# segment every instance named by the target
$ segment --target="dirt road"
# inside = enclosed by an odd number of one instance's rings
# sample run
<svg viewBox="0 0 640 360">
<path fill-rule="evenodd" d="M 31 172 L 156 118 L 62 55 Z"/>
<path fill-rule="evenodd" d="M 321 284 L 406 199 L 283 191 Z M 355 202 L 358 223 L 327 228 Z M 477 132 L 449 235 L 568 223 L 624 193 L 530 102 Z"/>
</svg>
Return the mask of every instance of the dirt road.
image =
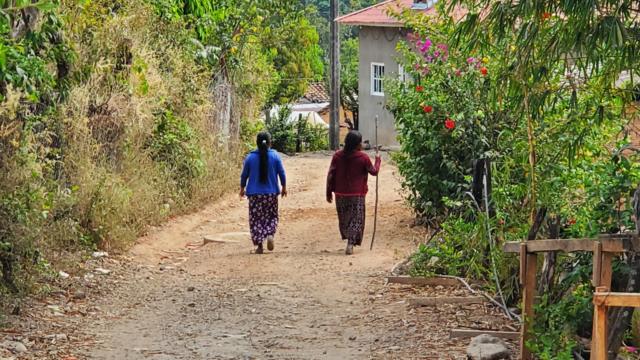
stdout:
<svg viewBox="0 0 640 360">
<path fill-rule="evenodd" d="M 289 181 L 289 197 L 281 201 L 281 219 L 275 252 L 262 255 L 249 254 L 252 248 L 247 231 L 247 203 L 231 196 L 196 213 L 173 221 L 143 237 L 124 259 L 106 260 L 102 267 L 116 269 L 107 276 L 110 281 L 102 300 L 66 300 L 64 309 L 81 307 L 80 315 L 73 316 L 71 310 L 53 320 L 65 335 L 57 352 L 41 345 L 41 356 L 61 359 L 72 354 L 77 359 L 458 359 L 464 359 L 465 341 L 447 339 L 449 328 L 463 324 L 490 324 L 496 316 L 492 309 L 482 306 L 411 309 L 405 303 L 406 298 L 420 291 L 435 294 L 452 292 L 446 289 L 417 289 L 385 285 L 385 276 L 394 265 L 413 251 L 424 234 L 410 227 L 412 216 L 401 200 L 395 169 L 386 162 L 381 173 L 379 231 L 374 251 L 368 249 L 372 226 L 373 194 L 369 195 L 365 247 L 356 249 L 354 256 L 344 256 L 344 244 L 339 237 L 334 206 L 324 201 L 325 172 L 330 158 L 327 154 L 285 158 Z M 196 246 L 205 237 L 217 241 L 201 247 Z M 32 348 L 43 344 L 34 340 Z"/>
</svg>

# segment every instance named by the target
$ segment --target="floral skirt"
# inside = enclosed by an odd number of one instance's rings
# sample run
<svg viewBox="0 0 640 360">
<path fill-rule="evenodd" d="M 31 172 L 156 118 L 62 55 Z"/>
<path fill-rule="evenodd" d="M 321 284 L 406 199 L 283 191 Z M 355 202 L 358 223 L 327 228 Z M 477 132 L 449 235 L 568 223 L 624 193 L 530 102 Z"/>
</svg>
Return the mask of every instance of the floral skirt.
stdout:
<svg viewBox="0 0 640 360">
<path fill-rule="evenodd" d="M 346 197 L 336 196 L 336 205 L 338 216 L 340 232 L 343 240 L 348 240 L 351 245 L 359 246 L 362 244 L 365 222 L 365 196 L 352 196 Z"/>
<path fill-rule="evenodd" d="M 278 194 L 269 194 L 267 195 L 252 195 L 248 196 L 249 204 L 249 221 L 251 237 L 254 245 L 258 245 L 263 243 L 267 236 L 275 235 L 278 223 Z"/>
</svg>

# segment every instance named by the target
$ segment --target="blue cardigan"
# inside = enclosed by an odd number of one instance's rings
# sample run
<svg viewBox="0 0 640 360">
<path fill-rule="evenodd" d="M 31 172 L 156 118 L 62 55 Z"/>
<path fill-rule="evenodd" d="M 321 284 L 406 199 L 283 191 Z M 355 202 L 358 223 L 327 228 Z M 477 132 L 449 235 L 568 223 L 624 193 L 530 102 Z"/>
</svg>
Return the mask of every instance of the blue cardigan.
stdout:
<svg viewBox="0 0 640 360">
<path fill-rule="evenodd" d="M 241 188 L 246 188 L 246 195 L 250 196 L 253 195 L 280 194 L 280 188 L 278 184 L 278 177 L 282 186 L 286 186 L 286 175 L 282 161 L 276 150 L 268 149 L 268 174 L 266 183 L 261 183 L 259 178 L 260 170 L 260 155 L 258 150 L 253 151 L 247 155 L 245 159 L 241 176 Z"/>
</svg>

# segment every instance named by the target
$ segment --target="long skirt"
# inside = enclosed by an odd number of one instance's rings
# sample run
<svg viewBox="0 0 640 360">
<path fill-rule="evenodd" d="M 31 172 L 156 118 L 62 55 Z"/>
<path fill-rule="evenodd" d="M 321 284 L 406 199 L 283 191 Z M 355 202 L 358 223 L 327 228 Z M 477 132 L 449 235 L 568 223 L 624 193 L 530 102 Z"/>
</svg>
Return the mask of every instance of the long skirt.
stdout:
<svg viewBox="0 0 640 360">
<path fill-rule="evenodd" d="M 349 244 L 356 246 L 360 246 L 362 244 L 365 222 L 365 196 L 336 196 L 336 205 L 338 216 L 340 232 L 343 240 L 348 240 Z"/>
<path fill-rule="evenodd" d="M 252 195 L 248 196 L 249 204 L 249 221 L 251 237 L 254 245 L 262 244 L 267 237 L 275 235 L 278 223 L 278 194 L 270 194 L 266 195 Z"/>
</svg>

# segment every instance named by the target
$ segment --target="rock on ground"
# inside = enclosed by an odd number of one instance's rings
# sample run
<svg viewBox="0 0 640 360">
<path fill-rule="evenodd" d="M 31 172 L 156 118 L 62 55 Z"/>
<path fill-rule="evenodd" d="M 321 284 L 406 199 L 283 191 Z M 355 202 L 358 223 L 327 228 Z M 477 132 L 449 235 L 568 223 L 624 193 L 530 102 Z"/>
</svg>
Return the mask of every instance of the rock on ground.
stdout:
<svg viewBox="0 0 640 360">
<path fill-rule="evenodd" d="M 14 341 L 6 341 L 1 343 L 0 344 L 0 349 L 5 349 L 10 351 L 16 354 L 24 353 L 28 351 L 25 345 L 20 342 Z"/>
<path fill-rule="evenodd" d="M 500 339 L 489 335 L 483 334 L 472 339 L 472 340 L 467 350 L 467 357 L 471 360 L 493 360 L 510 359 L 511 355 L 506 343 Z"/>
</svg>

